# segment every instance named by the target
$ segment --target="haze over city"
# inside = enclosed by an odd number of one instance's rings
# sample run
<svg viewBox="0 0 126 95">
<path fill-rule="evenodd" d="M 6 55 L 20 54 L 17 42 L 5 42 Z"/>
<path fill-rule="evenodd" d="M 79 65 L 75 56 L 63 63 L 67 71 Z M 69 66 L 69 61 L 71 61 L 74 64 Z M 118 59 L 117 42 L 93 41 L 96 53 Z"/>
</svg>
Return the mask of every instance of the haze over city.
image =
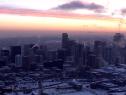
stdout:
<svg viewBox="0 0 126 95">
<path fill-rule="evenodd" d="M 0 95 L 126 95 L 126 0 L 0 0 Z"/>
<path fill-rule="evenodd" d="M 10 0 L 0 0 L 0 35 L 4 37 L 15 36 L 37 35 L 41 34 L 42 35 L 56 35 L 54 34 L 65 32 L 78 34 L 87 33 L 106 34 L 106 32 L 108 33 L 121 32 L 125 33 L 126 27 L 126 21 L 125 16 L 126 12 L 126 8 L 125 6 L 126 0 L 75 0 L 26 0 Z"/>
</svg>

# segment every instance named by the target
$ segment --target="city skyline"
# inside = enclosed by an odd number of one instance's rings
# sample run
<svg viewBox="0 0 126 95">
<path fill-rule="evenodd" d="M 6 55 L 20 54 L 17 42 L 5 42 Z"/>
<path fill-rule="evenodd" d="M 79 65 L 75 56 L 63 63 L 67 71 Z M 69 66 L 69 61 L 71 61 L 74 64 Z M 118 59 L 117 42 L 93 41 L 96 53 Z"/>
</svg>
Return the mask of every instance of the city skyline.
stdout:
<svg viewBox="0 0 126 95">
<path fill-rule="evenodd" d="M 43 1 L 45 0 L 38 0 L 37 2 L 34 0 L 27 0 L 29 1 L 21 0 L 22 1 L 16 0 L 11 0 L 13 1 L 5 0 L 1 0 L 0 3 L 0 28 L 1 34 L 4 34 L 4 36 L 9 34 L 14 35 L 19 34 L 19 35 L 24 33 L 24 35 L 28 33 L 29 34 L 35 34 L 37 31 L 38 35 L 39 33 L 52 35 L 63 31 L 67 32 L 78 33 L 93 32 L 100 33 L 121 32 L 125 32 L 126 24 L 125 13 L 126 15 L 126 8 L 125 6 L 126 0 L 115 0 L 117 1 L 111 0 L 89 0 L 91 1 L 81 0 L 77 1 L 77 0 L 49 0 Z M 11 32 L 11 31 L 15 31 L 16 32 Z M 45 33 L 47 32 L 49 32 L 50 33 Z"/>
<path fill-rule="evenodd" d="M 3 95 L 59 95 L 96 95 L 126 95 L 125 85 L 126 87 L 126 74 L 125 76 L 126 70 L 126 40 L 124 34 L 120 33 L 116 33 L 111 37 L 112 41 L 105 41 L 94 39 L 94 41 L 86 41 L 85 39 L 83 43 L 71 38 L 68 33 L 62 33 L 60 39 L 60 43 L 56 45 L 49 43 L 50 44 L 40 43 L 36 43 L 32 42 L 19 44 L 14 44 L 9 45 L 5 48 L 1 44 L 0 53 L 0 94 Z M 60 47 L 56 47 L 48 48 L 52 45 Z M 4 42 L 8 42 L 7 40 Z"/>
</svg>

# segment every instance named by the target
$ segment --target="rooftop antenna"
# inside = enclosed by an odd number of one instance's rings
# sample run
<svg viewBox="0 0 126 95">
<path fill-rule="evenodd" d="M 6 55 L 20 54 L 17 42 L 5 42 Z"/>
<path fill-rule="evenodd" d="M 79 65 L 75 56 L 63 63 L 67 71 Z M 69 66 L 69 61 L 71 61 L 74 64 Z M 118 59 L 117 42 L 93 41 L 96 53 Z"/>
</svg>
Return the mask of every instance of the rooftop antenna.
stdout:
<svg viewBox="0 0 126 95">
<path fill-rule="evenodd" d="M 124 23 L 125 25 L 126 23 L 124 19 L 124 15 L 122 15 L 122 16 L 119 20 L 119 34 L 121 31 L 121 27 Z"/>
<path fill-rule="evenodd" d="M 123 24 L 126 24 L 124 20 L 124 16 L 123 14 L 121 18 L 119 18 L 118 28 L 119 34 L 121 32 L 121 28 Z M 113 6 L 109 4 L 111 4 L 110 1 L 111 0 L 107 0 L 107 5 L 109 10 L 110 6 Z M 115 14 L 115 11 L 111 13 L 112 16 L 116 15 Z"/>
</svg>

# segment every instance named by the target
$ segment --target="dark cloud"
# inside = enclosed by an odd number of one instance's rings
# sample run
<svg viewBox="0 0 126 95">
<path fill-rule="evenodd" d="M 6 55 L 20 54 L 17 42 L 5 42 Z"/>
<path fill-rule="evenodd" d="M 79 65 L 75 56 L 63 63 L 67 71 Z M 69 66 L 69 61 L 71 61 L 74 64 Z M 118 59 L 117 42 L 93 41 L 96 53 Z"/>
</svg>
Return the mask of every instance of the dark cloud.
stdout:
<svg viewBox="0 0 126 95">
<path fill-rule="evenodd" d="M 126 8 L 124 9 L 122 9 L 121 12 L 122 15 L 126 15 Z"/>
<path fill-rule="evenodd" d="M 54 9 L 64 10 L 68 10 L 81 9 L 95 10 L 102 10 L 105 8 L 103 6 L 93 3 L 84 3 L 80 1 L 74 1 L 64 4 L 60 5 Z"/>
</svg>

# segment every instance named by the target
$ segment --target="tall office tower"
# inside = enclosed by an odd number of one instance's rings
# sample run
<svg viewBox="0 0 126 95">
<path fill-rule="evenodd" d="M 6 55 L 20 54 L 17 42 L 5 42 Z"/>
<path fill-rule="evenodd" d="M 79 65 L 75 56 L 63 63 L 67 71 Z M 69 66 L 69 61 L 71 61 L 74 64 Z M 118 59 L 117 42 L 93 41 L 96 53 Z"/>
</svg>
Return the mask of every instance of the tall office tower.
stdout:
<svg viewBox="0 0 126 95">
<path fill-rule="evenodd" d="M 75 66 L 80 65 L 84 65 L 84 59 L 83 61 L 84 55 L 84 45 L 79 43 L 78 44 L 77 43 L 75 47 L 73 47 L 74 51 L 73 53 L 74 59 L 74 64 Z"/>
<path fill-rule="evenodd" d="M 69 38 L 67 33 L 63 33 L 62 36 L 62 48 L 67 50 L 68 48 L 68 46 Z"/>
<path fill-rule="evenodd" d="M 113 47 L 111 46 L 107 46 L 105 49 L 104 60 L 105 58 L 106 62 L 108 62 L 110 64 L 114 63 L 113 62 Z"/>
<path fill-rule="evenodd" d="M 15 56 L 17 55 L 21 55 L 21 46 L 11 46 L 11 62 L 14 63 L 15 63 Z"/>
<path fill-rule="evenodd" d="M 31 51 L 31 47 L 32 48 L 34 44 L 25 44 L 23 47 L 23 54 L 21 55 L 26 56 L 30 55 Z"/>
<path fill-rule="evenodd" d="M 68 52 L 70 56 L 73 56 L 73 51 L 77 44 L 75 40 L 69 40 L 68 47 L 69 45 L 68 50 Z"/>
<path fill-rule="evenodd" d="M 57 51 L 53 50 L 51 50 L 47 52 L 48 59 L 47 57 L 47 59 L 51 61 L 58 59 L 57 58 Z"/>
<path fill-rule="evenodd" d="M 106 53 L 105 50 L 107 46 L 106 42 L 102 41 L 95 41 L 94 44 L 94 52 L 96 56 L 96 60 L 97 64 L 96 63 L 97 67 L 100 67 L 108 64 L 105 59 L 106 54 L 105 56 Z"/>
<path fill-rule="evenodd" d="M 24 70 L 30 70 L 31 68 L 31 60 L 29 56 L 23 56 L 22 59 L 22 65 Z"/>
<path fill-rule="evenodd" d="M 37 64 L 39 64 L 43 62 L 43 56 L 41 55 L 34 55 L 34 59 L 33 62 Z"/>
<path fill-rule="evenodd" d="M 120 33 L 116 33 L 113 37 L 113 41 L 115 45 L 120 47 L 124 47 L 126 43 L 125 42 L 125 36 L 124 35 Z"/>
<path fill-rule="evenodd" d="M 103 57 L 104 55 L 104 50 L 106 46 L 106 42 L 102 41 L 95 41 L 94 44 L 94 51 L 97 57 L 98 56 L 99 56 Z"/>
<path fill-rule="evenodd" d="M 86 67 L 93 68 L 97 68 L 98 66 L 98 64 L 96 58 L 96 54 L 95 56 L 94 52 L 89 51 L 87 55 L 87 58 Z"/>
<path fill-rule="evenodd" d="M 64 49 L 61 49 L 57 50 L 57 59 L 61 59 L 65 61 L 66 57 L 66 53 Z"/>
<path fill-rule="evenodd" d="M 46 45 L 40 45 L 39 55 L 41 56 L 43 61 L 47 60 L 47 52 L 48 50 Z"/>
<path fill-rule="evenodd" d="M 6 66 L 6 64 L 5 60 L 1 59 L 0 60 L 0 69 L 2 66 Z"/>
<path fill-rule="evenodd" d="M 125 39 L 125 36 L 124 35 L 120 33 L 116 33 L 113 37 L 113 41 L 119 42 L 120 41 Z"/>
<path fill-rule="evenodd" d="M 76 43 L 74 40 L 70 40 L 67 33 L 63 33 L 62 36 L 62 49 L 66 50 L 66 56 L 71 56 L 72 52 L 72 49 Z"/>
<path fill-rule="evenodd" d="M 87 59 L 85 67 L 92 68 L 99 68 L 105 65 L 106 63 L 101 56 L 96 56 L 94 52 L 90 51 L 89 51 L 87 55 L 87 57 L 86 61 Z"/>
<path fill-rule="evenodd" d="M 9 57 L 10 56 L 10 52 L 9 49 L 5 48 L 3 48 L 0 52 L 1 56 L 5 56 Z"/>
<path fill-rule="evenodd" d="M 32 48 L 33 54 L 38 55 L 39 54 L 40 46 L 39 44 L 34 44 Z"/>
<path fill-rule="evenodd" d="M 87 67 L 89 65 L 87 63 L 89 54 L 91 51 L 91 50 L 90 46 L 86 45 L 85 44 L 84 51 L 83 60 L 84 58 L 83 62 L 84 60 L 84 67 Z"/>
<path fill-rule="evenodd" d="M 10 58 L 10 50 L 6 48 L 2 48 L 1 52 L 0 50 L 1 59 L 5 61 L 5 64 L 9 64 Z"/>
<path fill-rule="evenodd" d="M 18 66 L 22 66 L 22 56 L 20 55 L 16 55 L 15 58 L 15 65 Z"/>
<path fill-rule="evenodd" d="M 124 53 L 123 48 L 125 48 L 126 45 L 125 40 L 125 36 L 124 35 L 120 33 L 116 33 L 113 37 L 113 43 L 114 49 L 113 47 L 114 52 L 113 57 L 114 55 L 114 62 L 112 63 L 116 64 L 120 64 L 124 63 L 125 57 L 124 55 L 123 57 L 123 51 Z"/>
<path fill-rule="evenodd" d="M 126 64 L 126 45 L 122 50 L 121 52 L 124 59 L 123 62 L 123 64 Z"/>
</svg>

